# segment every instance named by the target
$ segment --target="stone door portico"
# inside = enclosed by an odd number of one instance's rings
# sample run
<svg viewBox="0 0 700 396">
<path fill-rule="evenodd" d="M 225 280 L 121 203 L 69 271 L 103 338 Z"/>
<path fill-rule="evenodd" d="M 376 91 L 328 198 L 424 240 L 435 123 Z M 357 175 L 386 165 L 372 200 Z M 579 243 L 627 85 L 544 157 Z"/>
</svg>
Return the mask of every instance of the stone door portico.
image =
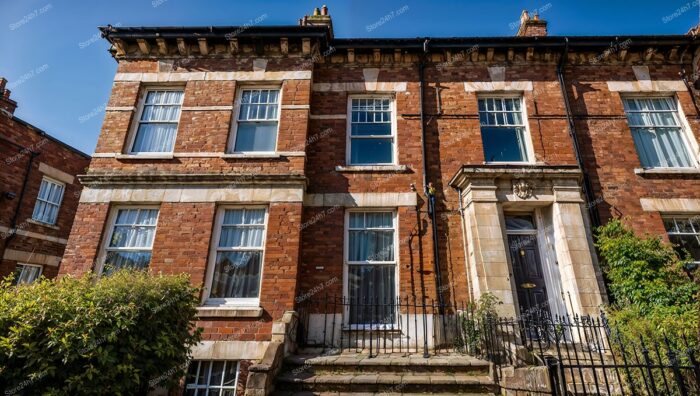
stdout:
<svg viewBox="0 0 700 396">
<path fill-rule="evenodd" d="M 603 301 L 596 258 L 591 239 L 590 226 L 580 188 L 581 173 L 576 166 L 517 166 L 513 165 L 487 166 L 462 166 L 449 184 L 460 191 L 463 211 L 463 222 L 467 243 L 467 270 L 472 298 L 476 300 L 485 293 L 491 293 L 503 303 L 498 306 L 499 314 L 506 316 L 515 316 L 519 313 L 516 288 L 505 225 L 505 213 L 531 213 L 537 222 L 537 237 L 543 270 L 547 284 L 549 306 L 554 314 L 597 314 Z"/>
</svg>

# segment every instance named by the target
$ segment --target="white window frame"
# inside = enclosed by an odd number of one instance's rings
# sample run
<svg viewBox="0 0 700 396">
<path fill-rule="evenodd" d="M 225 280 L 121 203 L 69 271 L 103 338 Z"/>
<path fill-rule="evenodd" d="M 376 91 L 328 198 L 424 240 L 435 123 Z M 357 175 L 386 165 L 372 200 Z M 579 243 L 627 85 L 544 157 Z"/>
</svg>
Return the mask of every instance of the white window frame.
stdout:
<svg viewBox="0 0 700 396">
<path fill-rule="evenodd" d="M 666 170 L 689 169 L 696 169 L 700 168 L 700 147 L 692 132 L 690 125 L 684 112 L 677 94 L 675 92 L 666 94 L 655 93 L 651 94 L 647 93 L 632 93 L 620 95 L 625 121 L 627 125 L 632 139 L 635 146 L 635 152 L 640 165 L 643 169 Z M 627 112 L 624 108 L 624 99 L 670 99 L 675 101 L 678 119 L 681 130 L 681 137 L 685 146 L 692 163 L 692 167 L 644 167 L 641 163 L 641 159 L 637 150 L 636 144 L 634 141 L 633 128 L 639 128 L 639 126 L 630 126 Z"/>
<path fill-rule="evenodd" d="M 39 186 L 39 192 L 37 193 L 37 197 L 35 201 L 34 207 L 32 210 L 32 220 L 45 224 L 52 225 L 56 225 L 60 214 L 60 211 L 66 188 L 66 183 L 54 179 L 47 176 L 43 176 L 41 182 Z M 34 218 L 34 210 L 36 209 L 36 205 L 39 201 L 43 202 L 49 205 L 56 205 L 57 207 L 56 217 L 52 223 L 46 222 L 42 220 Z M 61 194 L 59 198 L 58 203 L 54 203 L 40 198 L 39 194 L 41 187 L 44 181 L 61 186 L 62 188 Z"/>
<path fill-rule="evenodd" d="M 185 86 L 178 86 L 168 85 L 166 86 L 148 86 L 143 89 L 139 98 L 136 114 L 136 116 L 133 120 L 127 141 L 127 148 L 126 152 L 128 155 L 141 156 L 147 156 L 170 155 L 174 153 L 181 121 L 184 104 Z M 175 122 L 177 126 L 173 139 L 173 150 L 165 152 L 136 152 L 132 150 L 135 143 L 135 139 L 140 125 L 145 105 L 145 101 L 149 93 L 154 91 L 181 91 L 183 94 L 183 101 L 177 121 Z"/>
<path fill-rule="evenodd" d="M 279 133 L 282 109 L 283 97 L 282 99 L 283 90 L 282 84 L 263 84 L 259 85 L 253 84 L 246 84 L 237 89 L 233 112 L 233 116 L 229 143 L 227 146 L 227 153 L 232 154 L 256 156 L 276 154 L 279 146 Z M 249 90 L 266 90 L 270 90 L 274 89 L 279 91 L 278 99 L 277 120 L 276 118 L 277 126 L 274 151 L 235 151 L 235 146 L 237 137 L 241 105 L 243 92 Z M 264 120 L 268 122 L 275 120 Z M 256 122 L 254 121 L 243 121 L 246 122 Z"/>
<path fill-rule="evenodd" d="M 393 264 L 395 268 L 395 285 L 396 297 L 400 297 L 400 272 L 399 268 L 400 262 L 399 230 L 398 229 L 399 221 L 397 208 L 389 208 L 385 207 L 377 208 L 363 208 L 345 209 L 344 224 L 343 268 L 343 296 L 346 301 L 350 301 L 349 288 L 349 266 L 354 265 L 392 265 L 392 262 L 382 261 L 349 261 L 349 233 L 350 229 L 349 225 L 350 213 L 387 212 L 392 213 L 392 217 L 394 234 L 394 259 Z M 369 326 L 361 324 L 349 324 L 349 306 L 345 306 L 343 314 L 343 328 L 353 330 L 359 329 L 360 330 L 369 328 Z M 372 328 L 383 329 L 390 329 L 395 328 L 395 324 L 376 324 L 371 326 Z M 397 309 L 397 315 L 400 315 L 398 308 Z"/>
<path fill-rule="evenodd" d="M 226 372 L 227 365 L 232 363 L 236 364 L 236 373 L 233 386 L 211 385 L 209 383 L 211 379 L 213 363 L 218 360 L 192 360 L 189 364 L 197 364 L 197 372 L 196 376 L 198 379 L 202 361 L 203 362 L 209 362 L 209 370 L 207 374 L 207 385 L 189 385 L 185 380 L 185 390 L 184 394 L 186 394 L 188 390 L 193 389 L 197 390 L 197 395 L 202 394 L 208 395 L 212 386 L 222 394 L 224 390 L 232 390 L 236 393 L 240 372 L 240 361 L 234 360 L 223 360 L 224 364 L 223 372 Z M 225 378 L 222 372 L 222 384 Z"/>
<path fill-rule="evenodd" d="M 700 218 L 700 214 L 690 214 L 686 213 L 684 214 L 662 213 L 662 221 L 672 219 L 676 225 L 676 229 L 678 227 L 676 219 L 696 219 Z M 667 236 L 675 235 L 684 236 L 682 235 L 700 237 L 700 229 L 696 230 L 694 226 L 691 221 L 691 226 L 695 231 L 694 233 L 686 232 L 672 232 L 666 231 Z M 694 263 L 700 264 L 700 259 L 693 259 Z"/>
<path fill-rule="evenodd" d="M 264 276 L 265 264 L 265 254 L 267 243 L 267 238 L 269 215 L 269 206 L 263 205 L 222 205 L 217 209 L 212 240 L 209 253 L 209 258 L 206 273 L 205 290 L 202 294 L 203 298 L 203 304 L 207 306 L 256 307 L 260 306 L 260 296 L 262 292 L 262 284 Z M 224 216 L 226 210 L 235 210 L 238 209 L 263 209 L 265 212 L 264 221 L 263 242 L 261 247 L 257 248 L 228 248 L 230 251 L 243 250 L 247 251 L 252 250 L 261 250 L 260 286 L 258 287 L 259 293 L 257 298 L 210 298 L 211 290 L 216 263 L 217 253 L 219 249 L 218 245 L 220 241 L 222 227 Z"/>
<path fill-rule="evenodd" d="M 106 224 L 107 227 L 103 233 L 105 237 L 101 245 L 98 263 L 97 267 L 95 271 L 100 277 L 103 273 L 109 249 L 110 251 L 109 244 L 113 236 L 115 224 L 119 210 L 130 209 L 139 209 L 152 210 L 154 209 L 158 211 L 154 228 L 153 242 L 150 248 L 151 254 L 153 256 L 153 248 L 157 234 L 159 220 L 161 212 L 159 205 L 118 205 L 111 208 Z M 116 250 L 128 251 L 131 250 L 147 250 L 143 247 L 137 248 L 125 248 L 113 249 Z"/>
<path fill-rule="evenodd" d="M 30 284 L 34 282 L 41 277 L 41 276 L 43 272 L 43 266 L 41 265 L 33 264 L 18 262 L 17 264 L 16 262 L 16 267 L 14 272 L 16 272 L 17 268 L 18 267 L 22 266 L 23 267 L 37 267 L 39 268 L 39 272 L 36 278 L 30 282 L 25 284 Z M 17 277 L 14 281 L 15 282 L 19 281 Z M 21 284 L 17 283 L 15 284 L 19 285 Z"/>
<path fill-rule="evenodd" d="M 397 115 L 396 96 L 390 93 L 384 94 L 352 94 L 348 95 L 347 105 L 346 138 L 346 165 L 360 167 L 387 166 L 393 166 L 398 165 L 398 144 L 397 121 Z M 392 163 L 373 163 L 353 164 L 351 160 L 352 156 L 351 147 L 351 143 L 353 138 L 351 134 L 352 130 L 352 101 L 355 99 L 390 99 L 391 125 L 391 135 L 373 135 L 358 137 L 354 138 L 380 138 L 392 140 Z"/>
<path fill-rule="evenodd" d="M 477 115 L 481 115 L 478 106 L 478 101 L 481 99 L 488 99 L 492 98 L 503 99 L 519 99 L 520 101 L 522 117 L 524 129 L 523 137 L 525 145 L 525 154 L 527 157 L 527 161 L 486 161 L 485 152 L 483 148 L 483 135 L 482 126 L 479 118 L 479 122 L 480 136 L 482 140 L 482 151 L 484 154 L 484 164 L 497 164 L 504 165 L 512 164 L 516 165 L 529 164 L 533 164 L 536 162 L 535 155 L 530 128 L 529 121 L 525 99 L 523 92 L 508 92 L 504 93 L 495 93 L 477 94 Z"/>
</svg>

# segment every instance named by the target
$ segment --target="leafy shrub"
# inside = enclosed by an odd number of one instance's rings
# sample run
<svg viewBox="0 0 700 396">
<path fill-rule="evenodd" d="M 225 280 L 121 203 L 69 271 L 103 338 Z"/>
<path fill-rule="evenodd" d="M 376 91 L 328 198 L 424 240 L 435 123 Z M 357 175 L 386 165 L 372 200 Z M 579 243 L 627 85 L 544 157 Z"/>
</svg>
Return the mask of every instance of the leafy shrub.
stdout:
<svg viewBox="0 0 700 396">
<path fill-rule="evenodd" d="M 10 393 L 63 395 L 102 394 L 144 394 L 150 389 L 160 386 L 172 386 L 185 372 L 190 348 L 201 340 L 201 331 L 193 326 L 198 303 L 197 290 L 191 287 L 188 276 L 155 276 L 143 271 L 129 271 L 123 270 L 99 279 L 91 275 L 80 278 L 65 277 L 55 280 L 42 279 L 30 285 L 12 286 L 10 278 L 0 281 L 0 388 Z"/>
<path fill-rule="evenodd" d="M 697 285 L 683 272 L 683 265 L 688 261 L 678 257 L 672 246 L 665 243 L 658 237 L 639 237 L 620 220 L 616 219 L 598 229 L 596 245 L 604 261 L 603 269 L 607 278 L 608 290 L 613 304 L 609 307 L 609 316 L 613 325 L 631 339 L 637 339 L 641 336 L 658 340 L 665 336 L 671 339 L 673 344 L 682 345 L 681 338 L 684 336 L 695 345 L 698 326 Z"/>
</svg>

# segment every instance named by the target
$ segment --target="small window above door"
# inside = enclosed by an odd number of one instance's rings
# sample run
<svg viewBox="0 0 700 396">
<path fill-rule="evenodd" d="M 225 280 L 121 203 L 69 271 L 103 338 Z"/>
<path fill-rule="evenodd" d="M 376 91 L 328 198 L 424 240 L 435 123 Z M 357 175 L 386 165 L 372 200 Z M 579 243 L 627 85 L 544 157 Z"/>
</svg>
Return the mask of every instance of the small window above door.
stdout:
<svg viewBox="0 0 700 396">
<path fill-rule="evenodd" d="M 506 231 L 531 231 L 536 230 L 536 226 L 532 215 L 506 215 L 505 217 Z"/>
</svg>

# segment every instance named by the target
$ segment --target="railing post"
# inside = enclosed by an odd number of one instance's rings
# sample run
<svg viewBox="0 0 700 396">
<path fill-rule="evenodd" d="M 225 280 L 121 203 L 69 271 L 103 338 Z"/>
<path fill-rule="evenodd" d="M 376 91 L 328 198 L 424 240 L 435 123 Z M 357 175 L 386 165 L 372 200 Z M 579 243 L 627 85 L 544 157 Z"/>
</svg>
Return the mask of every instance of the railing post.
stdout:
<svg viewBox="0 0 700 396">
<path fill-rule="evenodd" d="M 427 318 L 427 310 L 425 297 L 422 298 L 423 321 L 423 325 L 424 351 L 423 355 L 424 359 L 429 357 L 428 343 L 428 339 L 427 335 L 428 331 Z"/>
<path fill-rule="evenodd" d="M 683 338 L 686 346 L 686 354 L 688 357 L 693 367 L 693 372 L 695 376 L 696 384 L 700 384 L 700 366 L 696 358 L 694 349 L 688 346 L 688 342 L 684 334 Z"/>
<path fill-rule="evenodd" d="M 670 345 L 668 338 L 664 335 L 664 339 L 667 349 L 668 356 L 678 387 L 681 396 L 688 396 L 688 392 L 686 387 L 685 382 L 681 373 L 677 356 L 675 352 Z"/>
<path fill-rule="evenodd" d="M 559 378 L 559 371 L 558 367 L 560 362 L 555 358 L 551 356 L 545 357 L 545 362 L 547 369 L 550 382 L 551 394 L 557 396 L 566 394 L 562 388 L 562 380 L 564 379 Z"/>
<path fill-rule="evenodd" d="M 657 394 L 656 384 L 654 378 L 652 370 L 653 364 L 649 357 L 649 352 L 646 346 L 642 337 L 640 337 L 640 341 L 642 349 L 642 353 L 644 360 L 645 365 L 645 369 L 649 377 L 649 381 L 653 394 Z"/>
</svg>

